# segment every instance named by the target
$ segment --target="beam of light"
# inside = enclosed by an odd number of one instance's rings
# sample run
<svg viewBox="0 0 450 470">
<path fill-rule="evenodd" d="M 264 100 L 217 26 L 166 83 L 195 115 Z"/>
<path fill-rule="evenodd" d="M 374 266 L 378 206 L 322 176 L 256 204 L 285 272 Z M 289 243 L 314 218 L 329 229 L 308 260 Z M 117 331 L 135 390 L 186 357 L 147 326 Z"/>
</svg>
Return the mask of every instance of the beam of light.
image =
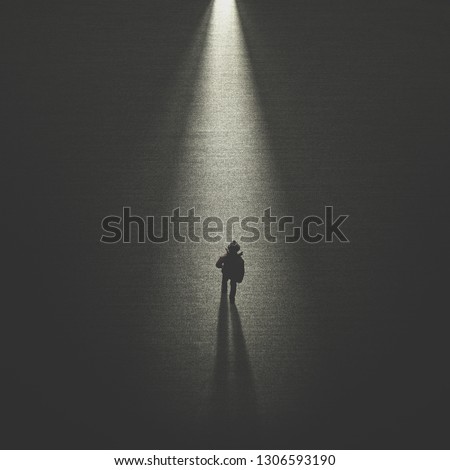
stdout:
<svg viewBox="0 0 450 470">
<path fill-rule="evenodd" d="M 194 206 L 198 215 L 220 217 L 225 221 L 230 217 L 261 216 L 264 209 L 277 203 L 276 177 L 267 136 L 267 130 L 256 87 L 236 5 L 234 0 L 214 0 L 189 110 L 179 151 L 176 183 L 171 195 L 171 203 L 174 207 L 181 205 L 184 211 Z M 185 313 L 191 312 L 187 326 L 193 338 L 200 343 L 208 338 L 213 351 L 203 352 L 204 357 L 211 358 L 216 345 L 217 303 L 220 296 L 220 273 L 214 265 L 219 255 L 224 252 L 225 240 L 218 244 L 192 244 L 173 246 L 180 272 L 180 289 L 190 289 L 192 300 Z M 261 348 L 270 329 L 262 332 L 258 325 L 258 312 L 261 308 L 263 293 L 269 291 L 271 283 L 266 270 L 268 266 L 277 266 L 279 256 L 269 250 L 266 243 L 261 240 L 250 246 L 242 246 L 246 263 L 247 277 L 238 289 L 238 305 L 242 316 L 242 328 L 249 350 L 249 364 L 253 362 L 252 354 Z M 239 378 L 252 384 L 251 369 L 249 365 L 248 376 Z M 233 235 L 237 240 L 242 233 L 237 225 Z M 239 355 L 239 351 L 230 351 L 230 361 L 234 355 Z M 277 313 L 270 311 L 270 316 Z"/>
<path fill-rule="evenodd" d="M 180 206 L 184 215 L 189 208 L 195 207 L 197 216 L 218 216 L 225 221 L 230 217 L 261 216 L 265 208 L 272 207 L 279 216 L 283 201 L 268 138 L 268 132 L 255 83 L 235 1 L 231 0 L 214 0 L 207 30 L 202 29 L 203 37 L 199 61 L 191 66 L 195 68 L 195 83 L 179 82 L 178 97 L 189 95 L 189 100 L 179 100 L 185 108 L 176 109 L 177 98 L 170 113 L 171 119 L 179 113 L 183 116 L 182 134 L 175 158 L 174 179 L 165 196 L 166 205 L 171 209 Z M 195 363 L 195 367 L 187 366 L 190 376 L 182 383 L 186 393 L 190 393 L 192 410 L 209 400 L 204 395 L 196 402 L 200 390 L 205 390 L 204 377 L 209 375 L 217 344 L 217 307 L 220 297 L 220 272 L 215 266 L 216 259 L 224 252 L 225 240 L 220 243 L 171 243 L 166 260 L 177 273 L 172 284 L 166 286 L 165 296 L 173 305 L 173 315 L 178 323 L 178 336 L 189 343 L 189 364 Z M 248 355 L 248 366 L 240 377 L 246 384 L 253 383 L 251 364 L 256 364 L 254 397 L 258 396 L 258 405 L 268 410 L 272 403 L 274 384 L 278 383 L 279 370 L 275 367 L 265 369 L 258 355 L 284 344 L 289 333 L 288 306 L 293 300 L 281 292 L 274 293 L 272 275 L 279 279 L 296 269 L 289 264 L 286 245 L 281 243 L 269 244 L 261 238 L 258 242 L 243 246 L 247 277 L 238 288 L 237 303 Z M 234 339 L 220 338 L 224 344 L 234 345 L 229 360 L 236 365 L 240 355 L 236 334 L 231 331 L 223 333 Z M 266 362 L 276 363 L 279 356 L 275 351 Z M 237 226 L 233 236 L 238 240 L 242 232 Z M 181 312 L 177 298 L 186 299 Z M 189 70 L 180 70 L 180 77 L 189 76 Z"/>
<path fill-rule="evenodd" d="M 177 192 L 184 207 L 196 207 L 197 212 L 206 215 L 216 215 L 221 217 L 255 215 L 273 202 L 273 169 L 271 165 L 264 121 L 251 71 L 251 64 L 247 53 L 236 5 L 234 0 L 215 0 L 205 40 L 206 42 L 201 61 L 198 79 L 181 148 L 180 165 L 178 172 Z"/>
</svg>

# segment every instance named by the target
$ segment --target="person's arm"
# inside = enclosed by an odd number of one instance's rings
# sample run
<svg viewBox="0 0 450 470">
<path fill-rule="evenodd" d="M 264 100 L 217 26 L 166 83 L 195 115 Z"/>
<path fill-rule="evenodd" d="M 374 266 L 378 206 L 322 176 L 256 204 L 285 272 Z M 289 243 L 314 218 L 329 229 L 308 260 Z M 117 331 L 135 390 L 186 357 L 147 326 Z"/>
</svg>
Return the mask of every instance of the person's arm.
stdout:
<svg viewBox="0 0 450 470">
<path fill-rule="evenodd" d="M 217 268 L 221 269 L 223 266 L 224 260 L 224 256 L 221 256 L 217 262 L 216 265 Z"/>
</svg>

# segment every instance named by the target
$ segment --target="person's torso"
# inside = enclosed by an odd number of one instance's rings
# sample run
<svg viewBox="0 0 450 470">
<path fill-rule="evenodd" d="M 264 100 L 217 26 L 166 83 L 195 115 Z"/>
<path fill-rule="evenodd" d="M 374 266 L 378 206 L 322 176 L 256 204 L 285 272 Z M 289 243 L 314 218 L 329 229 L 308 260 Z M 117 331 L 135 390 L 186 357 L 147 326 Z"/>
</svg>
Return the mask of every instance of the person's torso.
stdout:
<svg viewBox="0 0 450 470">
<path fill-rule="evenodd" d="M 225 257 L 223 267 L 223 273 L 231 277 L 238 277 L 241 273 L 244 262 L 241 256 L 237 255 L 230 255 L 230 254 Z"/>
</svg>

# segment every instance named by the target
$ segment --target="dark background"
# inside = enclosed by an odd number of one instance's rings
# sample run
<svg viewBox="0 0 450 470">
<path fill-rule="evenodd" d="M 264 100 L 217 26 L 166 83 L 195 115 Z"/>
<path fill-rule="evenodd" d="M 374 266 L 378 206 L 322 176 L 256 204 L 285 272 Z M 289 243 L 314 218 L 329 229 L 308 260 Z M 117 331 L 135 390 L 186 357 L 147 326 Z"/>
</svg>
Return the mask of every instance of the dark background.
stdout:
<svg viewBox="0 0 450 470">
<path fill-rule="evenodd" d="M 179 281 L 191 255 L 178 247 L 104 246 L 99 243 L 101 218 L 128 204 L 149 214 L 153 206 L 162 209 L 167 186 L 172 177 L 196 72 L 209 1 L 138 1 L 17 2 L 2 13 L 4 87 L 4 221 L 6 270 L 2 355 L 2 444 L 3 448 L 437 448 L 449 446 L 447 255 L 448 211 L 446 162 L 449 150 L 450 7 L 443 1 L 237 0 L 238 9 L 256 86 L 285 200 L 293 214 L 317 211 L 329 202 L 351 216 L 350 245 L 323 245 L 287 254 L 300 268 L 286 274 L 277 266 L 270 291 L 260 291 L 250 311 L 261 318 L 261 333 L 278 332 L 289 331 L 286 338 L 266 343 L 267 350 L 260 351 L 245 323 L 246 303 L 224 323 L 219 297 L 210 315 L 212 332 L 189 331 L 190 319 L 201 315 L 200 284 Z M 183 104 L 169 133 L 160 118 L 173 90 L 176 73 L 193 43 L 192 74 L 185 78 Z M 223 369 L 235 364 L 238 387 L 229 397 L 221 386 Z M 233 330 L 235 358 L 229 364 L 221 331 Z M 144 199 L 143 169 L 150 171 L 150 207 Z M 309 297 L 300 310 L 296 301 L 300 284 Z M 269 372 L 276 378 L 272 385 L 257 378 Z M 229 400 L 234 413 L 225 415 Z"/>
</svg>

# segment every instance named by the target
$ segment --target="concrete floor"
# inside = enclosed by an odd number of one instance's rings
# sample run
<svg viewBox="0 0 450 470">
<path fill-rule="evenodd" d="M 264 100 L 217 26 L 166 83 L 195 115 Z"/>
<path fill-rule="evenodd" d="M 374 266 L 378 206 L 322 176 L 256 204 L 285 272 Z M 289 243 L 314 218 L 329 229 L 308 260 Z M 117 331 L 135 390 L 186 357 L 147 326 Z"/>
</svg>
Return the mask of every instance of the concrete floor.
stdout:
<svg viewBox="0 0 450 470">
<path fill-rule="evenodd" d="M 446 222 L 444 164 L 448 154 L 449 7 L 441 1 L 290 1 L 136 1 L 130 2 L 46 2 L 45 6 L 14 7 L 5 27 L 13 42 L 5 62 L 11 64 L 9 109 L 9 157 L 18 174 L 8 189 L 15 204 L 7 214 L 12 223 L 10 330 L 3 355 L 7 372 L 5 448 L 436 448 L 448 445 L 448 346 L 443 251 Z M 130 206 L 137 215 L 167 215 L 179 205 L 184 212 L 193 207 L 201 217 L 260 216 L 267 206 L 277 215 L 323 215 L 324 205 L 333 205 L 337 212 L 351 215 L 343 227 L 351 243 L 287 244 L 261 241 L 242 245 L 247 270 L 234 307 L 220 297 L 220 273 L 214 265 L 226 243 L 100 244 L 102 218 Z"/>
</svg>

